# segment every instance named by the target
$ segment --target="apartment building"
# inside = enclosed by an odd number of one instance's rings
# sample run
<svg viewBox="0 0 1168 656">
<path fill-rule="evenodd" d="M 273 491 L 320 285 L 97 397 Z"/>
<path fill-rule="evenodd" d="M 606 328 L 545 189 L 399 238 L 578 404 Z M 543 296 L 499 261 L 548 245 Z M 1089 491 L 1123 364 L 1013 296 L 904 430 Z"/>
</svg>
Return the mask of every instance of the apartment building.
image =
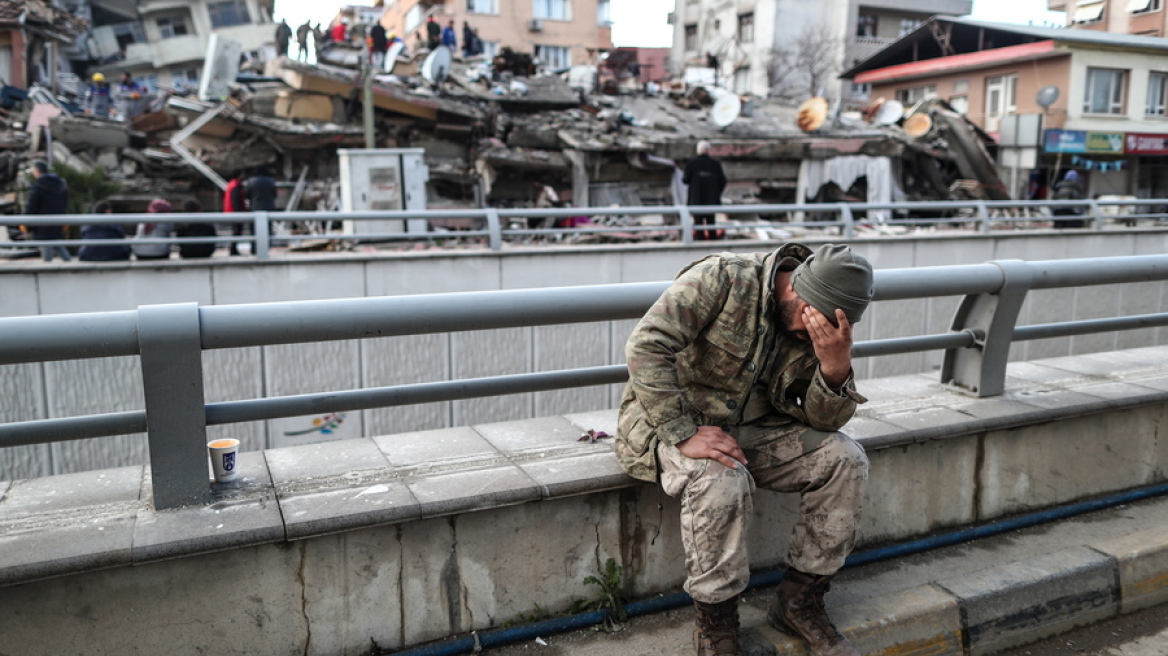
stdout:
<svg viewBox="0 0 1168 656">
<path fill-rule="evenodd" d="M 201 75 L 208 42 L 212 33 L 241 43 L 245 57 L 263 59 L 262 50 L 274 42 L 275 26 L 272 21 L 273 0 L 89 0 L 93 23 L 88 39 L 89 55 L 93 63 L 92 70 L 102 72 L 112 79 L 126 71 L 153 87 L 197 87 Z"/>
<path fill-rule="evenodd" d="M 1031 116 L 1040 130 L 1033 162 L 1023 168 L 1048 172 L 1046 180 L 1074 167 L 1087 177 L 1092 194 L 1133 194 L 1143 197 L 1164 197 L 1168 188 L 1168 39 L 1088 30 L 1012 25 L 938 17 L 843 74 L 846 78 L 871 86 L 872 96 L 900 100 L 907 107 L 924 98 L 942 98 L 995 139 L 1002 139 L 1004 124 Z"/>
<path fill-rule="evenodd" d="M 828 0 L 822 3 L 804 3 L 793 0 L 679 0 L 671 19 L 674 25 L 673 61 L 679 75 L 688 66 L 702 67 L 716 60 L 718 80 L 737 93 L 797 99 L 818 93 L 831 98 L 867 102 L 866 87 L 853 88 L 849 82 L 842 85 L 835 75 L 869 56 L 937 14 L 958 15 L 969 13 L 973 0 Z"/>
<path fill-rule="evenodd" d="M 1168 25 L 1163 0 L 1048 0 L 1048 10 L 1066 12 L 1068 26 L 1079 29 L 1150 36 L 1165 36 Z"/>
<path fill-rule="evenodd" d="M 610 8 L 612 0 L 396 0 L 387 6 L 380 21 L 388 31 L 403 37 L 412 49 L 425 39 L 425 24 L 431 16 L 444 27 L 454 21 L 460 52 L 463 45 L 463 23 L 477 30 L 485 53 L 489 58 L 506 46 L 514 51 L 533 54 L 547 70 L 557 70 L 580 64 L 597 64 L 596 55 L 612 49 Z"/>
</svg>

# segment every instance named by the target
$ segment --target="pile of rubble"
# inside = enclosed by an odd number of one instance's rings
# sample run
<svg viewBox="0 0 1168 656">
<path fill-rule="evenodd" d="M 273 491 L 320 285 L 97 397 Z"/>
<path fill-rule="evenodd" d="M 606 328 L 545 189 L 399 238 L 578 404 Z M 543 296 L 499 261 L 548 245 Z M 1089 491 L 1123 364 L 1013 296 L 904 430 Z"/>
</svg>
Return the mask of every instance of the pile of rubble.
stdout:
<svg viewBox="0 0 1168 656">
<path fill-rule="evenodd" d="M 435 83 L 420 76 L 418 58 L 403 58 L 390 74 L 376 74 L 372 81 L 373 135 L 365 134 L 362 104 L 367 72 L 352 65 L 309 64 L 282 58 L 268 62 L 262 74 L 240 75 L 229 96 L 213 103 L 176 95 L 157 99 L 147 112 L 124 121 L 86 116 L 71 97 L 5 88 L 0 100 L 0 183 L 5 212 L 18 212 L 24 162 L 47 155 L 81 169 L 102 171 L 124 186 L 114 200 L 117 211 L 141 211 L 157 195 L 195 197 L 209 210 L 219 210 L 222 183 L 234 170 L 263 165 L 283 179 L 282 209 L 337 210 L 339 169 L 335 149 L 364 147 L 423 147 L 430 172 L 428 203 L 432 208 L 529 207 L 538 205 L 602 206 L 611 204 L 680 205 L 679 170 L 701 140 L 712 142 L 711 154 L 723 162 L 730 184 L 725 195 L 734 203 L 789 203 L 818 200 L 904 200 L 948 198 L 956 180 L 979 179 L 974 188 L 993 188 L 994 180 L 977 171 L 985 138 L 954 113 L 934 121 L 939 128 L 911 137 L 898 124 L 874 125 L 857 118 L 832 116 L 811 133 L 796 127 L 796 109 L 760 99 L 748 99 L 729 125 L 711 119 L 712 93 L 593 95 L 569 86 L 568 76 L 523 76 L 505 62 L 485 62 L 481 57 L 455 61 L 445 79 Z M 944 107 L 921 107 L 917 111 L 946 113 Z M 865 161 L 894 162 L 877 167 Z"/>
</svg>

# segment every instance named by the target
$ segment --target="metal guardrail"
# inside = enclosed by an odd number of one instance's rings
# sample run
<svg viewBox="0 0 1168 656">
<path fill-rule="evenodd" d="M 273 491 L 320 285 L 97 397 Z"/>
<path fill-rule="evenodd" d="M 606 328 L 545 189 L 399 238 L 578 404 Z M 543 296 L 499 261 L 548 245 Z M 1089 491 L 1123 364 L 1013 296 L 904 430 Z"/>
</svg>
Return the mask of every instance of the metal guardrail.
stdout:
<svg viewBox="0 0 1168 656">
<path fill-rule="evenodd" d="M 627 367 L 619 365 L 205 404 L 203 389 L 202 350 L 617 320 L 639 318 L 669 284 L 662 282 L 557 288 L 199 307 L 196 303 L 142 306 L 133 311 L 0 318 L 0 365 L 133 355 L 141 357 L 145 409 L 136 411 L 0 424 L 0 448 L 144 432 L 149 440 L 155 508 L 170 508 L 204 501 L 208 491 L 205 447 L 207 426 L 306 415 L 618 383 L 627 380 Z M 1016 327 L 1017 315 L 1029 290 L 1168 280 L 1168 254 L 1029 262 L 1010 260 L 968 265 L 879 270 L 875 272 L 875 301 L 951 296 L 964 296 L 948 333 L 858 342 L 853 355 L 867 357 L 944 349 L 941 381 L 956 391 L 985 397 L 1003 392 L 1009 344 L 1016 341 L 1168 325 L 1168 313 L 1164 313 Z"/>
<path fill-rule="evenodd" d="M 0 226 L 115 224 L 147 222 L 230 224 L 244 222 L 252 226 L 254 235 L 120 240 L 0 241 L 0 249 L 58 246 L 174 243 L 255 243 L 254 254 L 261 259 L 269 257 L 273 242 L 295 243 L 325 238 L 358 241 L 419 241 L 485 238 L 491 250 L 501 250 L 505 241 L 524 238 L 638 232 L 670 233 L 683 243 L 694 242 L 694 208 L 683 206 L 644 206 L 640 207 L 549 208 L 352 212 L 244 212 L 238 213 L 100 214 L 52 216 L 30 215 L 0 215 Z M 928 202 L 734 205 L 701 207 L 699 214 L 782 216 L 786 221 L 763 220 L 716 225 L 716 229 L 731 231 L 798 228 L 824 230 L 843 237 L 854 237 L 858 224 L 918 228 L 922 226 L 964 226 L 973 232 L 988 233 L 997 228 L 1016 228 L 1053 219 L 1087 221 L 1086 230 L 1101 231 L 1111 222 L 1134 224 L 1142 220 L 1159 221 L 1168 217 L 1168 199 L 1091 200 L 1073 201 L 948 201 Z M 378 221 L 413 219 L 468 219 L 482 222 L 482 229 L 415 232 L 404 231 L 354 234 L 306 234 L 272 235 L 271 222 Z M 509 221 L 534 219 L 630 217 L 659 214 L 675 218 L 675 223 L 655 226 L 593 224 L 567 228 L 508 227 Z M 1084 212 L 1078 216 L 1053 216 L 1053 209 L 1078 208 Z"/>
</svg>

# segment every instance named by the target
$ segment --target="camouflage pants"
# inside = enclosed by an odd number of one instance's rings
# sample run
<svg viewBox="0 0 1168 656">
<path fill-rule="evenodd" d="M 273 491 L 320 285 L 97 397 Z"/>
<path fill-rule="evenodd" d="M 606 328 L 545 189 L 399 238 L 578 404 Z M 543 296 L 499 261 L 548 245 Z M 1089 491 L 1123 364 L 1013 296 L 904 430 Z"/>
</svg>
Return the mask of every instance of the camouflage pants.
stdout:
<svg viewBox="0 0 1168 656">
<path fill-rule="evenodd" d="M 657 451 L 664 491 L 681 502 L 681 531 L 686 556 L 687 578 L 684 588 L 696 601 L 713 604 L 726 600 L 744 591 L 750 575 L 745 533 L 753 510 L 752 497 L 757 486 L 772 491 L 801 493 L 798 517 L 788 547 L 787 565 L 808 574 L 834 575 L 854 546 L 868 474 L 868 461 L 862 446 L 841 432 L 827 433 L 801 426 L 787 426 L 776 429 L 744 426 L 730 428 L 749 460 L 748 468 L 732 470 L 710 459 L 689 459 L 673 446 L 658 444 Z"/>
</svg>

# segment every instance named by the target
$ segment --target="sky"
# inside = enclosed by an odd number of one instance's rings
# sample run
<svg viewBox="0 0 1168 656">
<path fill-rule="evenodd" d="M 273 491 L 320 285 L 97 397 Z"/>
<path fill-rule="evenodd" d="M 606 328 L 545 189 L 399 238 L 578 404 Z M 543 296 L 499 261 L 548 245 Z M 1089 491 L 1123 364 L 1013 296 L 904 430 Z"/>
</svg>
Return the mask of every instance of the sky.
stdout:
<svg viewBox="0 0 1168 656">
<path fill-rule="evenodd" d="M 673 10 L 675 0 L 613 0 L 610 5 L 613 24 L 612 34 L 614 46 L 669 47 L 672 43 L 672 26 L 666 22 L 668 13 Z M 970 18 L 988 21 L 1039 25 L 1053 23 L 1061 26 L 1065 20 L 1065 13 L 1046 11 L 1046 0 L 974 0 Z M 275 20 L 286 19 L 294 28 L 306 20 L 327 24 L 342 5 L 363 3 L 350 0 L 319 0 L 308 2 L 301 0 L 275 0 Z"/>
</svg>

